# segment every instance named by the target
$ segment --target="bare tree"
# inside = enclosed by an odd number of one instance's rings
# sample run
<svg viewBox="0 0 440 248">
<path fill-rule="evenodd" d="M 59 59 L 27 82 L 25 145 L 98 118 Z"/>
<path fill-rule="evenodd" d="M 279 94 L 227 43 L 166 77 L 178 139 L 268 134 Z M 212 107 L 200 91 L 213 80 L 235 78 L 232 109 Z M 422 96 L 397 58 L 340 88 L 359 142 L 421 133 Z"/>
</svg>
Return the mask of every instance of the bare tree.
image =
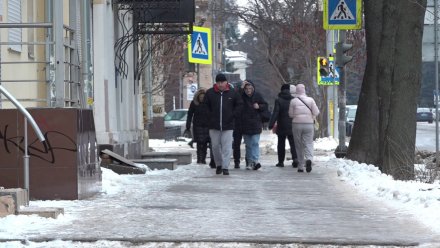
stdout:
<svg viewBox="0 0 440 248">
<path fill-rule="evenodd" d="M 426 0 L 390 0 L 386 1 L 376 0 L 364 0 L 367 53 L 367 64 L 358 105 L 358 110 L 347 157 L 354 160 L 377 165 L 383 172 L 391 175 L 396 179 L 412 179 L 414 175 L 414 160 L 416 125 L 416 110 L 421 82 L 421 54 L 423 27 Z"/>
<path fill-rule="evenodd" d="M 270 72 L 264 73 L 267 75 L 273 75 L 271 87 L 277 90 L 284 83 L 305 84 L 308 90 L 308 94 L 316 99 L 320 109 L 324 109 L 325 88 L 316 86 L 316 56 L 325 56 L 325 32 L 322 28 L 322 13 L 317 9 L 318 4 L 318 0 L 306 0 L 302 1 L 292 0 L 282 0 L 278 1 L 266 0 L 250 0 L 246 7 L 239 7 L 227 10 L 239 16 L 240 20 L 248 25 L 254 40 L 251 42 L 253 51 L 260 54 L 268 64 Z M 261 61 L 254 61 L 254 63 L 261 63 Z"/>
</svg>

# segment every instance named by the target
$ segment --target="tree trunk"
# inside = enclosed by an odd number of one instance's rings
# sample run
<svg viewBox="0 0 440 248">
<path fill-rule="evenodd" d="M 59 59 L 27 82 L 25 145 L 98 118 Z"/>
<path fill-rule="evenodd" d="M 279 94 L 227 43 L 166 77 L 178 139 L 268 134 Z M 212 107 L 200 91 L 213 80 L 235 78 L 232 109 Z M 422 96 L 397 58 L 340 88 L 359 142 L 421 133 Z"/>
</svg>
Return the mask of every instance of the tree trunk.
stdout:
<svg viewBox="0 0 440 248">
<path fill-rule="evenodd" d="M 365 6 L 367 41 L 367 66 L 360 97 L 356 121 L 347 157 L 361 162 L 377 164 L 382 172 L 392 175 L 396 179 L 413 179 L 416 128 L 416 111 L 421 82 L 421 51 L 424 15 L 426 0 L 409 1 L 393 0 L 382 1 L 376 0 L 365 0 Z"/>
<path fill-rule="evenodd" d="M 377 81 L 377 65 L 380 43 L 380 37 L 382 30 L 382 13 L 383 0 L 364 0 L 365 25 L 367 50 L 367 62 L 358 103 L 358 108 L 350 142 L 347 153 L 347 158 L 358 161 L 362 163 L 373 164 L 378 164 L 379 158 L 379 150 L 378 146 L 379 140 L 379 127 Z"/>
</svg>

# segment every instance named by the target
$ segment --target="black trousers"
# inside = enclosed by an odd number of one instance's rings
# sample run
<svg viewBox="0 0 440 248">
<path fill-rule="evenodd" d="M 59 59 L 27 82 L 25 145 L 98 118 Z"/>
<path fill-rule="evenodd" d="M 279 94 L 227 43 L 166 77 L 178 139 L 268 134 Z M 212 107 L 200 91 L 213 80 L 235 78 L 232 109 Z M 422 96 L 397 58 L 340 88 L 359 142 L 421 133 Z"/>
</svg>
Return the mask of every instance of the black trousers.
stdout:
<svg viewBox="0 0 440 248">
<path fill-rule="evenodd" d="M 241 153 L 240 149 L 242 138 L 242 133 L 238 131 L 234 130 L 233 133 L 233 156 L 235 165 L 240 163 Z"/>
<path fill-rule="evenodd" d="M 285 142 L 286 138 L 288 139 L 290 147 L 290 151 L 292 156 L 292 159 L 297 159 L 297 155 L 296 153 L 293 135 L 277 135 L 278 137 L 277 149 L 278 151 L 278 159 L 279 163 L 283 163 L 285 158 Z"/>
</svg>

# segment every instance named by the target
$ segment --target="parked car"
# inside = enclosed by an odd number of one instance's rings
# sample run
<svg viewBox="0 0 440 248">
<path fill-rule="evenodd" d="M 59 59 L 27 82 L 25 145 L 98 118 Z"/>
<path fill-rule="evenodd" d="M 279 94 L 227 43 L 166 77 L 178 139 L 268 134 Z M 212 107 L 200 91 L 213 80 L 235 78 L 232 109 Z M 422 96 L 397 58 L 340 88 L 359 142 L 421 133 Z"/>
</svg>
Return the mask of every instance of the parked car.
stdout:
<svg viewBox="0 0 440 248">
<path fill-rule="evenodd" d="M 356 115 L 357 109 L 357 105 L 347 105 L 346 108 L 346 136 L 351 136 L 352 130 L 354 123 Z"/>
<path fill-rule="evenodd" d="M 434 119 L 433 114 L 430 108 L 417 108 L 417 116 L 416 118 L 417 122 L 425 122 L 432 123 Z"/>
<path fill-rule="evenodd" d="M 166 129 L 171 129 L 175 127 L 180 127 L 180 135 L 182 135 L 186 128 L 186 123 L 188 111 L 188 109 L 176 109 L 167 113 L 164 117 L 164 125 Z"/>
<path fill-rule="evenodd" d="M 436 115 L 437 117 L 436 112 L 436 111 L 435 107 L 431 109 L 431 111 L 433 115 L 433 119 L 436 120 Z M 439 111 L 440 113 L 440 108 Z"/>
</svg>

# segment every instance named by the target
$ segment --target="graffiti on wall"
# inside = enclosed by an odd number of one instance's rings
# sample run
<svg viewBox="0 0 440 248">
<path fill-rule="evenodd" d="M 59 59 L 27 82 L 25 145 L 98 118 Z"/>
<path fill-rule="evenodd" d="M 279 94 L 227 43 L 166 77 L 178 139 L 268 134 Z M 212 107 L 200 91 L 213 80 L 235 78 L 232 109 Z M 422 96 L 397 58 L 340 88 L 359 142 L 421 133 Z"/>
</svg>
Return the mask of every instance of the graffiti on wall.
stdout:
<svg viewBox="0 0 440 248">
<path fill-rule="evenodd" d="M 37 138 L 31 141 L 28 141 L 28 155 L 35 157 L 47 162 L 52 163 L 56 163 L 55 154 L 57 150 L 61 150 L 73 152 L 77 152 L 77 147 L 76 143 L 73 139 L 62 133 L 57 131 L 49 131 L 45 133 L 44 132 L 45 142 L 41 143 Z M 18 149 L 23 155 L 25 150 L 24 143 L 24 136 L 16 136 L 17 131 L 9 127 L 9 125 L 4 126 L 0 126 L 0 147 L 3 147 L 7 153 L 12 153 L 13 149 Z"/>
</svg>

